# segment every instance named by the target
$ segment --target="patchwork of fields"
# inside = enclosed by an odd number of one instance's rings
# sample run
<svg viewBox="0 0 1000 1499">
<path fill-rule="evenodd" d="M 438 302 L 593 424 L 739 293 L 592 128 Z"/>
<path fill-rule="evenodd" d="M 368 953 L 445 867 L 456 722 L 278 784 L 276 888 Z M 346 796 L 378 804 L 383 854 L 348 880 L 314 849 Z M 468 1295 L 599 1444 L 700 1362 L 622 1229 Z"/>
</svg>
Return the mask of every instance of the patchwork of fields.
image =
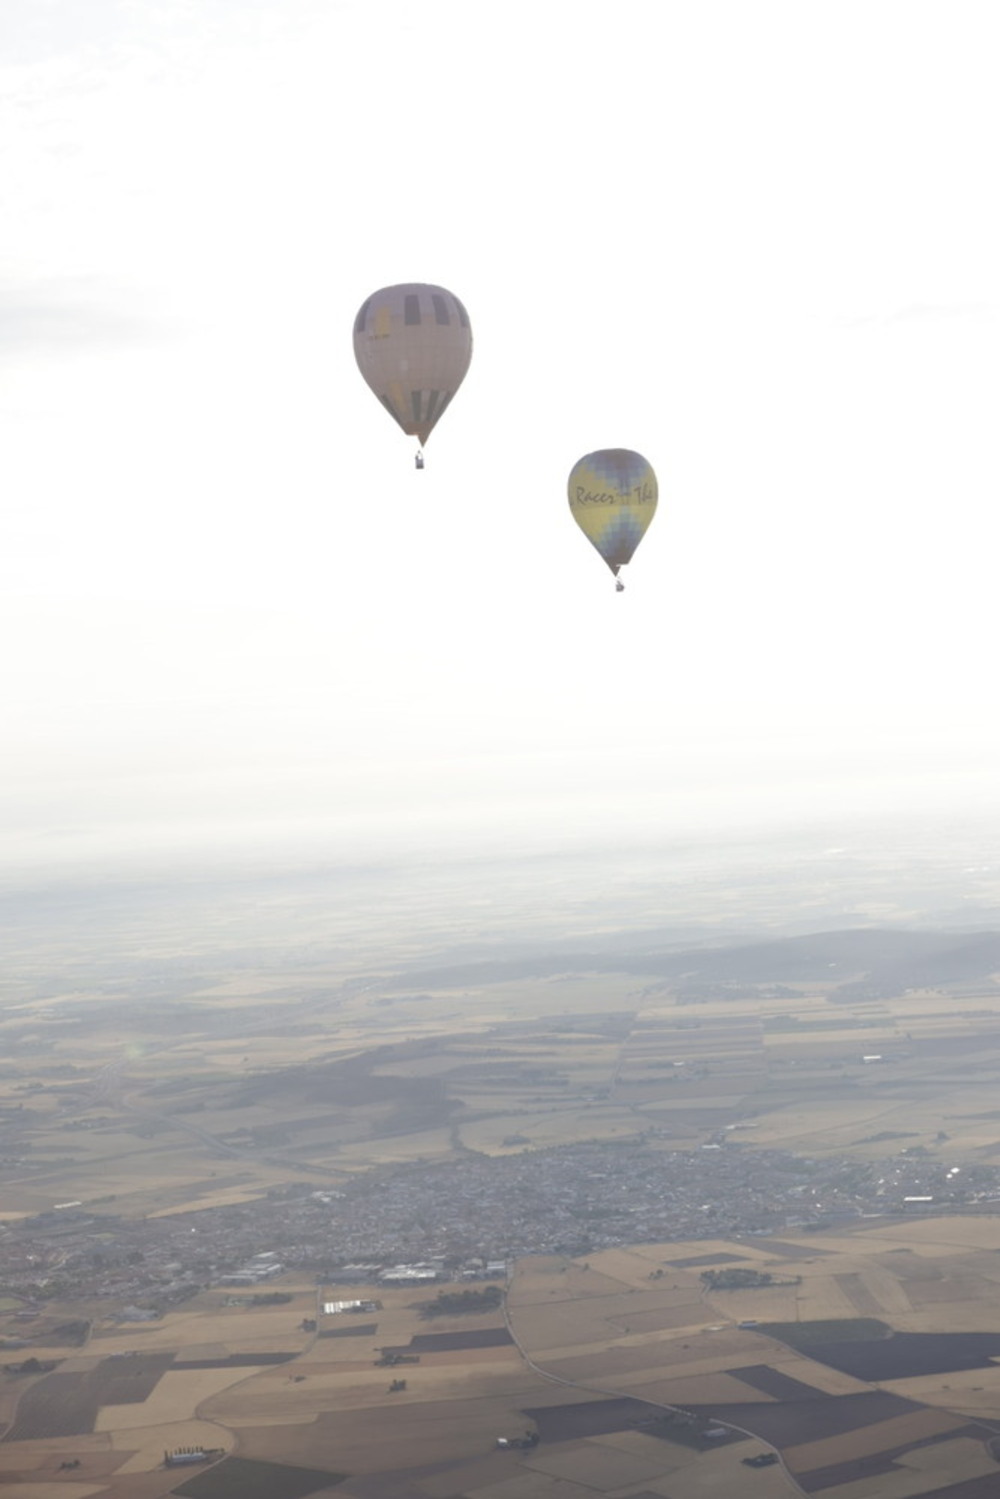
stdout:
<svg viewBox="0 0 1000 1499">
<path fill-rule="evenodd" d="M 701 1499 L 705 1496 L 819 1494 L 835 1499 L 995 1499 L 1000 1492 L 1000 1202 L 993 1194 L 1000 1159 L 1000 994 L 989 953 L 962 949 L 962 983 L 909 984 L 907 934 L 860 933 L 873 955 L 861 962 L 845 933 L 719 952 L 653 938 L 643 957 L 589 948 L 598 902 L 580 898 L 580 951 L 531 945 L 482 957 L 477 915 L 462 931 L 423 933 L 417 892 L 410 935 L 387 972 L 375 967 L 376 902 L 360 927 L 341 915 L 342 960 L 313 955 L 328 918 L 318 909 L 293 962 L 235 972 L 228 957 L 184 956 L 169 1003 L 159 998 L 160 977 L 131 952 L 99 955 L 90 983 L 64 992 L 42 982 L 0 1014 L 0 1121 L 5 1131 L 0 1238 L 25 1286 L 0 1301 L 0 1487 L 14 1499 L 330 1499 Z M 420 1288 L 351 1283 L 364 1312 L 324 1316 L 321 1305 L 346 1293 L 316 1279 L 351 1256 L 388 1262 L 395 1231 L 456 1268 L 445 1235 L 460 1220 L 478 1263 L 503 1249 L 517 1209 L 542 1228 L 559 1216 L 558 1234 L 510 1253 L 505 1306 L 425 1319 Z M 220 1283 L 249 1254 L 273 1252 L 262 1224 L 289 1220 L 290 1269 L 267 1280 L 275 1305 Z M 114 987 L 118 962 L 142 976 L 141 1005 Z M 39 1261 L 19 1228 L 35 1214 L 45 1221 Z M 735 1226 L 709 1180 L 744 1194 Z M 168 1467 L 164 1453 L 204 1452 L 204 1463 Z M 951 960 L 952 938 L 925 946 L 936 964 Z M 705 1276 L 726 1270 L 751 1272 L 747 1286 Z M 461 1186 L 430 1198 L 441 1178 Z"/>
<path fill-rule="evenodd" d="M 284 1277 L 292 1302 L 266 1308 L 222 1309 L 224 1295 L 149 1329 L 131 1328 L 132 1350 L 84 1347 L 44 1373 L 3 1377 L 10 1425 L 0 1445 L 0 1484 L 19 1499 L 134 1499 L 177 1493 L 197 1499 L 276 1493 L 363 1499 L 524 1499 L 584 1499 L 595 1492 L 621 1499 L 695 1499 L 711 1486 L 765 1496 L 821 1493 L 829 1499 L 974 1499 L 1000 1491 L 1000 1423 L 990 1415 L 1000 1396 L 1000 1303 L 985 1272 L 1000 1258 L 1000 1221 L 972 1219 L 964 1253 L 962 1221 L 926 1219 L 915 1225 L 875 1225 L 850 1235 L 670 1244 L 611 1250 L 582 1261 L 556 1256 L 526 1257 L 514 1269 L 504 1308 L 425 1321 L 412 1289 L 361 1288 L 380 1308 L 322 1317 L 313 1332 L 303 1332 L 298 1312 L 316 1296 Z M 927 1306 L 910 1304 L 908 1290 L 942 1274 L 980 1288 L 978 1331 L 929 1331 Z M 772 1323 L 773 1288 L 715 1291 L 703 1277 L 713 1268 L 738 1263 L 795 1277 L 798 1315 L 791 1323 Z M 867 1291 L 883 1320 L 837 1314 L 844 1277 Z M 163 1466 L 164 1452 L 187 1447 L 213 1454 L 196 1472 Z M 774 1451 L 781 1461 L 749 1468 L 743 1459 Z"/>
</svg>

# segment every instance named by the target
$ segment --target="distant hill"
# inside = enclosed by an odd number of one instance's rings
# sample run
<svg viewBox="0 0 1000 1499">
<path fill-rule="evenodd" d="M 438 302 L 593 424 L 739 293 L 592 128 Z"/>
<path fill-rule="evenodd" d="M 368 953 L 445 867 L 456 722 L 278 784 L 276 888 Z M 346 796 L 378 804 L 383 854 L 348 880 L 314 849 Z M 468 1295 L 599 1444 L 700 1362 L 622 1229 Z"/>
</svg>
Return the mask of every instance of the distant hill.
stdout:
<svg viewBox="0 0 1000 1499">
<path fill-rule="evenodd" d="M 697 983 L 780 983 L 831 980 L 833 986 L 850 983 L 886 995 L 917 987 L 943 987 L 983 980 L 1000 971 L 1000 932 L 921 932 L 861 928 L 717 948 L 690 948 L 674 951 L 644 947 L 639 940 L 629 950 L 616 945 L 615 951 L 542 951 L 505 960 L 498 958 L 410 970 L 389 982 L 392 988 L 450 989 L 568 973 L 625 973 Z"/>
</svg>

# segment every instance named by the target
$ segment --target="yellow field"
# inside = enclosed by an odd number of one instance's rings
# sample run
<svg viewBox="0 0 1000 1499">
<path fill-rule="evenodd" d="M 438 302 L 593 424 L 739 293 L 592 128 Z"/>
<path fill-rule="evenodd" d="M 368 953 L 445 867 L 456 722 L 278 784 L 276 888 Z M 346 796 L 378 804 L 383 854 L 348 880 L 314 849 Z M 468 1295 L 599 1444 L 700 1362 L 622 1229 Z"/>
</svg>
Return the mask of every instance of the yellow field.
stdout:
<svg viewBox="0 0 1000 1499">
<path fill-rule="evenodd" d="M 664 1469 L 659 1454 L 651 1453 L 644 1455 L 604 1445 L 598 1439 L 554 1444 L 551 1451 L 540 1448 L 528 1453 L 524 1465 L 531 1470 L 602 1492 L 643 1484 L 662 1477 Z"/>
<path fill-rule="evenodd" d="M 681 1288 L 684 1294 L 697 1296 L 699 1284 L 697 1273 L 675 1269 L 664 1255 L 665 1246 L 652 1244 L 615 1248 L 601 1251 L 600 1264 L 602 1273 L 615 1278 L 627 1285 L 646 1288 L 651 1277 L 657 1271 L 665 1272 L 657 1284 L 660 1290 L 671 1287 Z M 683 1253 L 673 1258 L 683 1258 Z M 682 1246 L 667 1246 L 676 1249 Z"/>
<path fill-rule="evenodd" d="M 587 1448 L 597 1447 L 639 1458 L 651 1464 L 659 1464 L 661 1477 L 658 1481 L 663 1482 L 663 1476 L 689 1466 L 692 1459 L 692 1451 L 678 1444 L 661 1441 L 641 1431 L 627 1431 L 604 1434 L 585 1439 Z"/>
<path fill-rule="evenodd" d="M 4 1485 L 5 1499 L 89 1499 L 89 1496 L 107 1492 L 107 1486 L 102 1482 L 95 1484 L 69 1481 L 61 1477 L 57 1480 L 47 1481 L 14 1482 Z"/>
<path fill-rule="evenodd" d="M 980 1444 L 968 1438 L 959 1437 L 908 1452 L 898 1460 L 903 1467 L 942 1487 L 960 1477 L 967 1478 L 996 1473 L 996 1463 L 983 1449 Z"/>
<path fill-rule="evenodd" d="M 88 1472 L 92 1478 L 95 1469 L 104 1475 L 117 1468 L 123 1459 L 112 1452 L 112 1441 L 108 1435 L 87 1434 L 79 1436 L 14 1443 L 0 1443 L 0 1482 L 6 1495 L 12 1481 L 11 1475 L 23 1472 L 48 1476 L 58 1471 L 60 1461 L 67 1457 L 79 1456 L 86 1460 Z"/>
<path fill-rule="evenodd" d="M 741 1465 L 741 1457 L 758 1448 L 746 1448 L 741 1444 L 702 1453 L 682 1468 L 670 1474 L 667 1484 L 654 1486 L 654 1492 L 665 1493 L 672 1499 L 705 1499 L 706 1494 L 728 1499 L 738 1495 L 753 1499 L 789 1499 L 790 1489 L 788 1481 L 780 1465 L 755 1471 Z"/>
<path fill-rule="evenodd" d="M 227 1354 L 247 1351 L 298 1352 L 308 1345 L 313 1335 L 304 1333 L 299 1325 L 303 1317 L 312 1315 L 314 1309 L 304 1299 L 300 1307 L 294 1303 L 268 1308 L 232 1308 L 223 1310 L 167 1312 L 158 1322 L 122 1325 L 115 1330 L 104 1330 L 92 1346 L 102 1357 L 139 1348 L 145 1352 L 211 1344 L 225 1349 Z"/>
<path fill-rule="evenodd" d="M 1000 1250 L 1000 1216 L 955 1216 L 918 1218 L 906 1224 L 905 1230 L 900 1227 L 871 1230 L 870 1237 L 877 1239 L 892 1239 L 895 1245 L 913 1250 L 931 1256 L 957 1253 L 963 1256 L 977 1248 L 995 1251 Z"/>
<path fill-rule="evenodd" d="M 920 1441 L 943 1432 L 953 1431 L 966 1424 L 961 1417 L 947 1412 L 927 1410 L 915 1412 L 871 1425 L 849 1433 L 784 1449 L 785 1459 L 794 1472 L 804 1472 L 879 1453 L 912 1442 Z"/>
<path fill-rule="evenodd" d="M 520 1465 L 516 1476 L 485 1483 L 481 1486 L 469 1489 L 467 1493 L 475 1499 L 587 1499 L 593 1491 L 580 1484 L 570 1483 L 554 1475 L 533 1469 L 527 1465 Z"/>
<path fill-rule="evenodd" d="M 356 1474 L 378 1473 L 390 1468 L 415 1468 L 427 1465 L 476 1460 L 494 1449 L 497 1433 L 523 1430 L 522 1406 L 540 1404 L 539 1395 L 545 1383 L 524 1376 L 509 1400 L 469 1399 L 413 1403 L 403 1395 L 386 1398 L 393 1403 L 324 1412 L 293 1425 L 278 1423 L 265 1408 L 244 1423 L 233 1423 L 240 1454 L 321 1467 L 335 1453 L 338 1468 Z"/>
<path fill-rule="evenodd" d="M 101 1406 L 95 1429 L 99 1432 L 115 1433 L 115 1445 L 122 1446 L 121 1435 L 131 1430 L 183 1422 L 190 1419 L 202 1403 L 220 1391 L 250 1379 L 259 1369 L 249 1366 L 234 1368 L 167 1371 L 159 1380 L 154 1390 L 144 1402 L 134 1404 Z"/>
<path fill-rule="evenodd" d="M 907 1398 L 948 1409 L 954 1408 L 995 1420 L 1000 1407 L 1000 1366 L 994 1364 L 980 1368 L 885 1381 L 883 1387 Z"/>
<path fill-rule="evenodd" d="M 706 1292 L 707 1315 L 713 1320 L 728 1320 L 737 1321 L 749 1318 L 765 1321 L 796 1321 L 808 1316 L 849 1316 L 854 1314 L 853 1309 L 845 1297 L 829 1295 L 827 1286 L 821 1287 L 821 1293 L 815 1300 L 826 1309 L 821 1312 L 806 1311 L 801 1285 L 778 1285 L 737 1291 L 721 1291 L 713 1290 Z"/>
<path fill-rule="evenodd" d="M 198 1447 L 231 1450 L 233 1443 L 232 1436 L 225 1428 L 203 1420 L 191 1419 L 187 1420 L 167 1421 L 146 1427 L 136 1426 L 124 1428 L 113 1436 L 113 1449 L 128 1453 L 126 1460 L 115 1471 L 119 1474 L 146 1473 L 161 1466 L 163 1451 Z"/>
</svg>

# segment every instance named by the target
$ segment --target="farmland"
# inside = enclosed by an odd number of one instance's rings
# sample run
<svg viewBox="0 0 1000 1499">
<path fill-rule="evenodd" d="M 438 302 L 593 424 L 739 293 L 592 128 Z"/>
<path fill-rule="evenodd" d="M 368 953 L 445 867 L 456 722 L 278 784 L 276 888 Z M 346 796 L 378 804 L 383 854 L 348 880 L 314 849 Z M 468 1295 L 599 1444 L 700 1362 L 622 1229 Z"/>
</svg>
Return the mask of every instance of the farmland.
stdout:
<svg viewBox="0 0 1000 1499">
<path fill-rule="evenodd" d="M 997 1478 L 999 1313 L 984 1300 L 980 1316 L 997 1330 L 960 1334 L 927 1331 L 925 1306 L 878 1321 L 830 1317 L 830 1289 L 844 1273 L 880 1286 L 884 1304 L 887 1264 L 901 1264 L 895 1299 L 947 1258 L 950 1274 L 970 1277 L 985 1253 L 1000 1254 L 1000 1222 L 970 1219 L 974 1244 L 962 1255 L 963 1222 L 957 1219 L 921 1220 L 918 1243 L 902 1246 L 910 1225 L 869 1223 L 852 1233 L 749 1240 L 705 1240 L 618 1248 L 587 1257 L 526 1256 L 514 1265 L 504 1307 L 426 1319 L 413 1289 L 361 1286 L 359 1299 L 379 1306 L 334 1338 L 308 1334 L 280 1354 L 232 1354 L 241 1310 L 229 1321 L 230 1345 L 192 1344 L 198 1310 L 176 1317 L 176 1350 L 98 1358 L 85 1350 L 63 1360 L 58 1370 L 27 1381 L 0 1456 L 0 1473 L 43 1492 L 42 1483 L 92 1483 L 111 1499 L 175 1491 L 178 1478 L 161 1464 L 164 1449 L 197 1444 L 259 1467 L 221 1464 L 184 1479 L 183 1494 L 210 1498 L 245 1472 L 254 1482 L 287 1466 L 291 1485 L 308 1482 L 353 1499 L 415 1483 L 426 1499 L 446 1499 L 447 1474 L 465 1473 L 463 1496 L 503 1484 L 513 1493 L 570 1489 L 696 1496 L 707 1479 L 744 1486 L 746 1456 L 770 1448 L 783 1460 L 753 1476 L 754 1493 L 788 1494 L 790 1474 L 804 1491 L 842 1498 L 936 1494 L 952 1482 L 975 1486 Z M 712 1289 L 702 1277 L 705 1265 L 737 1260 L 798 1277 L 800 1321 L 779 1326 L 764 1321 L 774 1290 L 765 1283 L 735 1291 Z M 991 1409 L 972 1414 L 966 1402 L 974 1379 L 993 1392 Z M 259 1331 L 262 1318 L 288 1319 L 287 1303 L 243 1313 Z"/>
<path fill-rule="evenodd" d="M 991 935 L 873 928 L 790 935 L 789 885 L 728 892 L 692 859 L 688 881 L 674 885 L 669 929 L 651 896 L 624 931 L 570 879 L 540 869 L 536 888 L 473 910 L 478 871 L 460 889 L 416 881 L 403 892 L 370 872 L 335 903 L 320 881 L 287 912 L 284 895 L 256 891 L 253 957 L 239 891 L 221 895 L 213 919 L 179 897 L 171 919 L 119 892 L 112 922 L 95 906 L 63 914 L 65 949 L 55 958 L 44 922 L 9 955 L 0 1020 L 0 1263 L 3 1267 L 0 1482 L 20 1499 L 153 1499 L 176 1490 L 201 1499 L 268 1486 L 361 1499 L 580 1499 L 600 1493 L 685 1499 L 711 1490 L 778 1496 L 804 1490 L 843 1499 L 894 1499 L 1000 1483 L 993 1441 L 1000 1415 L 1000 986 L 1000 951 Z M 198 1472 L 166 1468 L 163 1453 L 186 1448 L 213 1454 Z M 382 1278 L 402 1261 L 438 1278 L 429 1286 Z M 322 1306 L 355 1297 L 364 1310 L 328 1316 Z M 871 875 L 870 902 L 885 916 L 883 876 Z M 749 1469 L 743 1459 L 768 1448 L 781 1462 Z M 503 1306 L 467 1293 L 480 1285 L 505 1292 Z M 388 944 L 380 903 L 391 895 L 394 929 Z M 175 935 L 178 909 L 191 917 L 182 951 Z M 829 869 L 801 901 L 823 901 Z M 444 1290 L 443 1314 L 428 1318 L 425 1304 Z"/>
</svg>

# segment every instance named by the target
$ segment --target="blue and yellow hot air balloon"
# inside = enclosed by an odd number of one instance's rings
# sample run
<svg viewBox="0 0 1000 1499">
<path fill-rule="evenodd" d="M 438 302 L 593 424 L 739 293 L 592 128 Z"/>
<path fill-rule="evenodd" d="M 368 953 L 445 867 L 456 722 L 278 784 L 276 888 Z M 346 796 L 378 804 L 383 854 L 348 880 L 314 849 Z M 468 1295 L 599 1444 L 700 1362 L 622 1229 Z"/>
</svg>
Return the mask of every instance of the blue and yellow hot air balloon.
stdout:
<svg viewBox="0 0 1000 1499">
<path fill-rule="evenodd" d="M 358 311 L 354 326 L 354 349 L 357 362 L 366 383 L 405 432 L 424 444 L 463 380 L 471 361 L 472 333 L 466 309 L 456 296 L 440 286 L 418 283 L 407 283 L 384 288 L 369 296 Z M 423 467 L 422 453 L 417 451 L 417 467 Z"/>
<path fill-rule="evenodd" d="M 587 454 L 576 463 L 569 476 L 568 491 L 570 508 L 575 520 L 615 576 L 617 591 L 625 587 L 618 577 L 620 568 L 630 561 L 656 510 L 658 495 L 656 475 L 648 461 L 638 453 L 625 449 L 606 449 Z"/>
</svg>

